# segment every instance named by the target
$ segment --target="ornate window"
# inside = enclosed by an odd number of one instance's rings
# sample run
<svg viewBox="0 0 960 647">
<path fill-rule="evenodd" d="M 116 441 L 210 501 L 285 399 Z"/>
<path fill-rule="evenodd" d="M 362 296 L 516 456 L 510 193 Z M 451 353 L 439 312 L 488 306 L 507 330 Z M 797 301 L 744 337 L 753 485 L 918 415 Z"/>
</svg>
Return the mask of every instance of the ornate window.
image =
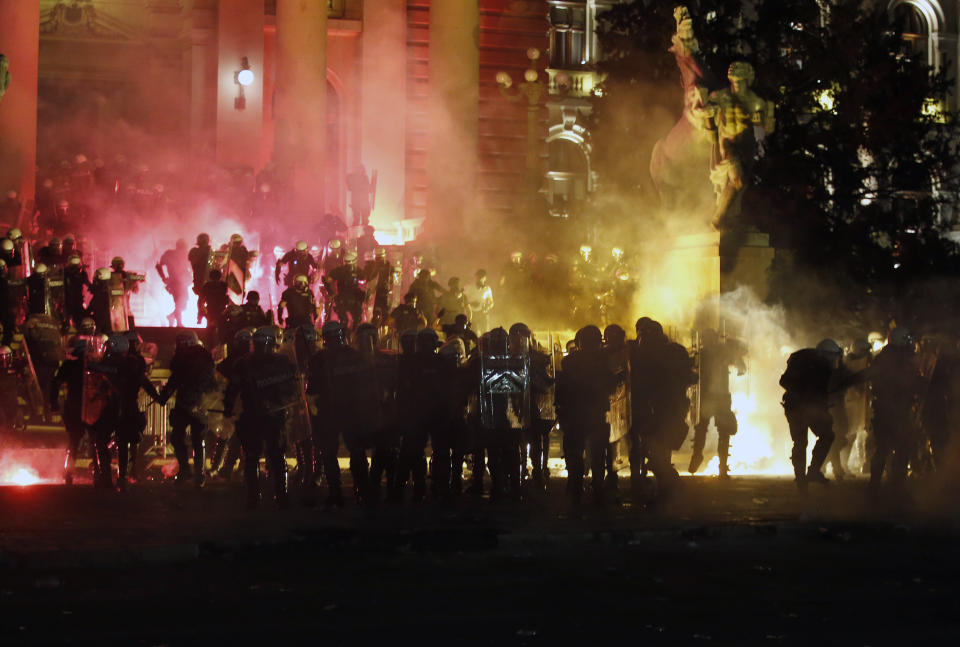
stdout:
<svg viewBox="0 0 960 647">
<path fill-rule="evenodd" d="M 939 46 L 939 35 L 944 19 L 943 11 L 937 0 L 891 0 L 888 5 L 888 11 L 893 23 L 902 34 L 906 52 L 924 57 L 929 65 L 938 70 L 941 64 Z"/>
</svg>

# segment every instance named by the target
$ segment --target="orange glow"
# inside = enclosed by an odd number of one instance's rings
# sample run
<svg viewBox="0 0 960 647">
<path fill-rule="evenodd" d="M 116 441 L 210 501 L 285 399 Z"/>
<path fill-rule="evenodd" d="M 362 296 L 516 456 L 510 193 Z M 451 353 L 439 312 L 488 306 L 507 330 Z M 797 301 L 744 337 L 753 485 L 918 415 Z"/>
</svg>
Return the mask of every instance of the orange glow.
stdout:
<svg viewBox="0 0 960 647">
<path fill-rule="evenodd" d="M 36 471 L 29 467 L 15 465 L 5 470 L 0 476 L 0 485 L 11 485 L 24 486 L 37 484 L 41 482 L 39 475 Z"/>
</svg>

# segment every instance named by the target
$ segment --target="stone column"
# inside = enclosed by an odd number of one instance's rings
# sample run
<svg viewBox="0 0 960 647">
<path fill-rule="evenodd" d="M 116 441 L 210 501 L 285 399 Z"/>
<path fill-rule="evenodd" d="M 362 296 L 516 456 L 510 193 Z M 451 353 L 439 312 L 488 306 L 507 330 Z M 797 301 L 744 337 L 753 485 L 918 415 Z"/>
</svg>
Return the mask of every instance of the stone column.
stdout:
<svg viewBox="0 0 960 647">
<path fill-rule="evenodd" d="M 404 219 L 406 104 L 406 0 L 378 0 L 364 3 L 362 44 L 361 159 L 369 175 L 375 170 L 378 175 L 374 209 L 371 216 L 372 225 L 381 229 L 395 228 L 394 222 Z"/>
<path fill-rule="evenodd" d="M 219 164 L 230 167 L 247 166 L 257 171 L 262 165 L 264 54 L 264 5 L 262 0 L 220 0 L 218 19 L 217 133 L 216 138 L 216 157 Z M 236 74 L 241 68 L 245 57 L 253 74 L 253 83 L 247 87 L 236 84 Z M 237 102 L 242 88 L 243 101 Z"/>
<path fill-rule="evenodd" d="M 34 199 L 37 149 L 37 108 L 39 45 L 39 0 L 0 0 L 0 52 L 8 59 L 11 82 L 0 102 L 0 196 L 12 189 L 18 191 L 25 206 Z"/>
<path fill-rule="evenodd" d="M 476 206 L 476 186 L 478 162 L 479 76 L 479 13 L 477 0 L 458 0 L 454 2 L 432 2 L 430 8 L 429 52 L 430 106 L 431 113 L 428 154 L 428 206 L 426 228 L 431 233 L 442 235 L 456 235 L 473 222 Z"/>
<path fill-rule="evenodd" d="M 326 73 L 327 7 L 325 2 L 297 0 L 277 0 L 277 45 L 275 115 L 275 141 L 274 158 L 287 183 L 286 187 L 293 217 L 303 222 L 308 218 L 322 215 L 324 206 L 326 127 Z"/>
</svg>

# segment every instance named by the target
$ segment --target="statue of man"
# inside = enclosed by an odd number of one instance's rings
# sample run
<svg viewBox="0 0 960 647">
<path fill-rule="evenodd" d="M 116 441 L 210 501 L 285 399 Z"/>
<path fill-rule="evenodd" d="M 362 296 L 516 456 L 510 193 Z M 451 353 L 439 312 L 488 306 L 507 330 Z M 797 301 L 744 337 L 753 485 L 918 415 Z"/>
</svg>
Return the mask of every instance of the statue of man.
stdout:
<svg viewBox="0 0 960 647">
<path fill-rule="evenodd" d="M 9 71 L 9 61 L 5 55 L 0 54 L 0 101 L 2 101 L 4 95 L 11 82 L 11 75 Z"/>
<path fill-rule="evenodd" d="M 729 88 L 711 92 L 708 106 L 717 133 L 713 151 L 710 177 L 717 193 L 717 202 L 713 223 L 715 229 L 728 229 L 739 217 L 743 193 L 751 175 L 762 137 L 775 129 L 774 104 L 759 97 L 751 88 L 755 78 L 754 69 L 749 63 L 738 61 L 731 64 L 728 71 Z"/>
</svg>

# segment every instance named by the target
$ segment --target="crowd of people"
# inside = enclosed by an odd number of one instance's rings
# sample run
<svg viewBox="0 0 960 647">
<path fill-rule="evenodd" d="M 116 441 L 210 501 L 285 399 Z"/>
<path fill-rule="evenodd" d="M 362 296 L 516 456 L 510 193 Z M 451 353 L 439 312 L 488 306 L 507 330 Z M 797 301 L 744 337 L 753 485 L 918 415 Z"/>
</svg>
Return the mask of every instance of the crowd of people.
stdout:
<svg viewBox="0 0 960 647">
<path fill-rule="evenodd" d="M 716 428 L 720 478 L 727 477 L 731 438 L 738 431 L 729 388 L 730 370 L 746 371 L 747 345 L 708 329 L 700 332 L 692 349 L 670 340 L 659 323 L 645 316 L 636 322 L 633 341 L 618 324 L 582 326 L 564 347 L 552 337 L 544 344 L 520 321 L 506 329 L 489 323 L 494 292 L 483 269 L 466 288 L 453 276 L 444 290 L 419 254 L 399 264 L 389 262 L 386 248 L 371 245 L 364 264 L 346 242 L 336 238 L 316 257 L 302 240 L 276 260 L 273 279 L 285 287 L 275 311 L 262 309 L 256 292 L 243 292 L 250 256 L 238 235 L 216 252 L 202 233 L 191 250 L 183 240 L 160 257 L 156 269 L 177 303 L 170 324 L 178 325 L 191 285 L 207 327 L 199 332 L 182 328 L 162 379 L 156 380 L 157 347 L 144 343 L 122 301 L 145 278 L 125 272 L 122 258 L 88 278 L 73 240 L 51 241 L 33 254 L 15 229 L 0 241 L 0 307 L 4 343 L 0 351 L 4 423 L 23 427 L 20 400 L 41 402 L 45 420 L 59 413 L 68 435 L 65 481 L 71 482 L 83 438 L 89 438 L 97 487 L 126 489 L 145 427 L 144 397 L 169 406 L 169 440 L 179 467 L 176 480 L 201 486 L 210 475 L 229 480 L 241 458 L 250 507 L 261 500 L 260 458 L 265 458 L 273 497 L 285 507 L 290 488 L 306 502 L 317 501 L 318 479 L 325 478 L 329 506 L 345 504 L 337 453 L 347 451 L 356 502 L 403 501 L 410 485 L 414 501 L 488 495 L 495 500 L 533 497 L 547 486 L 551 434 L 561 434 L 568 497 L 576 505 L 587 492 L 599 506 L 617 495 L 617 452 L 629 455 L 631 494 L 648 501 L 647 472 L 653 473 L 657 500 L 668 500 L 682 485 L 672 457 L 694 430 L 689 473 L 700 471 L 711 420 Z M 960 353 L 948 340 L 928 340 L 919 346 L 905 329 L 894 327 L 879 353 L 867 339 L 852 344 L 848 354 L 832 339 L 790 355 L 781 380 L 784 410 L 794 445 L 792 457 L 798 489 L 825 482 L 824 464 L 831 462 L 834 476 L 842 479 L 856 429 L 868 429 L 870 483 L 877 492 L 884 474 L 901 491 L 909 474 L 947 468 L 953 448 L 951 423 L 960 405 Z M 18 299 L 10 270 L 23 272 L 32 263 Z M 293 483 L 288 483 L 287 458 L 296 459 Z M 818 439 L 807 465 L 808 432 Z M 520 285 L 504 271 L 504 290 Z M 114 481 L 113 452 L 120 468 Z"/>
<path fill-rule="evenodd" d="M 309 502 L 321 477 L 326 478 L 329 504 L 343 505 L 337 451 L 348 452 L 357 501 L 401 500 L 409 483 L 415 500 L 426 498 L 429 473 L 435 498 L 483 493 L 487 473 L 491 498 L 518 498 L 546 487 L 551 434 L 561 434 L 569 497 L 577 502 L 586 491 L 600 504 L 616 493 L 617 455 L 629 457 L 632 495 L 644 498 L 647 472 L 653 472 L 658 496 L 669 498 L 681 484 L 671 458 L 693 431 L 689 473 L 701 471 L 711 421 L 717 432 L 718 475 L 727 478 L 731 439 L 738 431 L 730 393 L 730 371 L 746 371 L 747 345 L 711 330 L 699 330 L 690 349 L 670 340 L 660 324 L 646 317 L 635 322 L 636 339 L 628 340 L 624 328 L 639 281 L 633 262 L 618 246 L 601 255 L 586 243 L 572 256 L 513 252 L 495 277 L 480 268 L 465 281 L 453 275 L 441 284 L 434 261 L 405 248 L 379 246 L 367 219 L 356 239 L 348 240 L 341 217 L 322 217 L 319 230 L 287 249 L 248 249 L 239 233 L 219 246 L 201 232 L 192 248 L 183 238 L 157 256 L 155 268 L 174 304 L 166 320 L 172 327 L 206 324 L 198 333 L 183 329 L 170 362 L 157 360 L 155 344 L 143 344 L 129 301 L 149 277 L 128 271 L 121 255 L 90 273 L 83 235 L 93 216 L 115 210 L 150 218 L 175 209 L 177 202 L 148 171 L 119 158 L 108 164 L 79 157 L 49 170 L 29 219 L 14 194 L 0 206 L 0 221 L 29 223 L 27 235 L 11 226 L 0 241 L 0 424 L 19 430 L 29 421 L 61 419 L 69 435 L 66 480 L 85 436 L 91 443 L 96 485 L 124 488 L 145 427 L 144 396 L 166 405 L 180 479 L 201 485 L 210 473 L 228 479 L 242 456 L 251 506 L 260 500 L 259 458 L 265 457 L 277 501 L 286 504 L 288 458 L 296 459 L 295 487 Z M 781 381 L 798 488 L 825 481 L 824 464 L 843 479 L 857 430 L 869 434 L 864 460 L 876 488 L 884 474 L 901 487 L 908 474 L 947 468 L 952 450 L 952 422 L 960 411 L 960 363 L 955 342 L 933 339 L 918 345 L 904 329 L 893 327 L 883 351 L 863 339 L 851 344 L 847 355 L 832 339 L 791 355 Z M 236 209 L 260 217 L 278 207 L 269 167 L 255 176 L 234 178 Z M 269 298 L 249 288 L 253 262 L 271 264 Z M 539 341 L 531 330 L 577 330 L 565 347 L 553 337 Z M 807 436 L 818 438 L 807 466 Z M 120 467 L 116 482 L 110 467 L 114 452 Z M 221 188 L 228 177 L 209 180 Z M 195 302 L 196 320 L 186 320 Z"/>
</svg>

